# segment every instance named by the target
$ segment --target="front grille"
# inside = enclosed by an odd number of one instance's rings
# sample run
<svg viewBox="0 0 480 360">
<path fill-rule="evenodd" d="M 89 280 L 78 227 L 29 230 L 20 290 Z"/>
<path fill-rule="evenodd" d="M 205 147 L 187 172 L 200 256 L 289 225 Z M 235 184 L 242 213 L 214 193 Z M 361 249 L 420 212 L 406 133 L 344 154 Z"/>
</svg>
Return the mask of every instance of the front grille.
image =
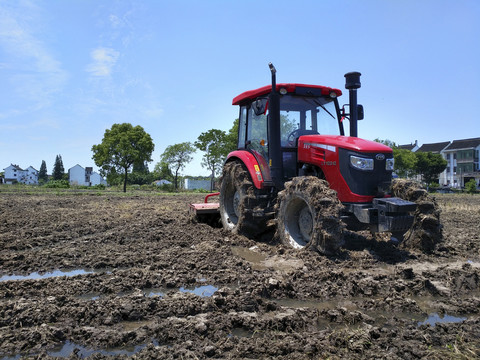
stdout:
<svg viewBox="0 0 480 360">
<path fill-rule="evenodd" d="M 339 156 L 340 170 L 343 177 L 352 192 L 359 195 L 381 197 L 390 190 L 392 172 L 386 170 L 386 159 L 394 157 L 393 155 L 388 153 L 384 153 L 385 158 L 379 161 L 376 157 L 377 153 L 362 153 L 339 148 Z M 366 158 L 370 158 L 374 160 L 374 169 L 370 171 L 365 171 L 357 169 L 350 165 L 350 156 L 352 155 Z"/>
</svg>

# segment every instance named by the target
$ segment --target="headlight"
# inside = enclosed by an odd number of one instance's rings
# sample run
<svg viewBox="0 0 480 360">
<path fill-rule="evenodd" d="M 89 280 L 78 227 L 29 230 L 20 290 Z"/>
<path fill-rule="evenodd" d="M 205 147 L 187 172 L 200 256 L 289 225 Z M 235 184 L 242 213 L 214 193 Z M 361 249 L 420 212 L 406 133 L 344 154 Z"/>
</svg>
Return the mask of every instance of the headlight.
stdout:
<svg viewBox="0 0 480 360">
<path fill-rule="evenodd" d="M 387 159 L 386 160 L 386 170 L 389 171 L 393 171 L 394 169 L 394 158 L 389 158 Z"/>
<path fill-rule="evenodd" d="M 358 169 L 363 170 L 373 170 L 374 168 L 374 160 L 372 159 L 359 157 L 351 155 L 350 158 L 350 162 L 352 166 Z"/>
</svg>

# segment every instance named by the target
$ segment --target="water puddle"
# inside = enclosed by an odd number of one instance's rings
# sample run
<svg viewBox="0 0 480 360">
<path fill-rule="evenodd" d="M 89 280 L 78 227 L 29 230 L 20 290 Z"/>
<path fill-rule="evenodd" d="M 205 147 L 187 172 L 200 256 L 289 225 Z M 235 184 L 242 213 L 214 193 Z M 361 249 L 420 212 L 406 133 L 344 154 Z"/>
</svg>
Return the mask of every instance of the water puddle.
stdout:
<svg viewBox="0 0 480 360">
<path fill-rule="evenodd" d="M 74 270 L 55 270 L 51 272 L 42 273 L 34 272 L 28 275 L 5 275 L 0 278 L 0 282 L 4 281 L 19 280 L 33 280 L 44 279 L 48 278 L 65 276 L 70 277 L 81 275 L 89 274 L 97 272 L 97 271 L 82 269 L 76 269 Z M 101 272 L 103 271 L 98 271 Z"/>
<path fill-rule="evenodd" d="M 67 341 L 60 349 L 48 352 L 48 355 L 55 357 L 67 357 L 71 355 L 76 348 L 80 351 L 76 354 L 81 358 L 90 356 L 94 354 L 99 354 L 108 356 L 117 355 L 124 355 L 131 356 L 137 353 L 147 346 L 149 344 L 144 344 L 133 346 L 121 348 L 109 349 L 104 350 L 92 349 Z M 153 345 L 158 346 L 158 341 L 152 340 Z"/>
<path fill-rule="evenodd" d="M 281 306 L 293 308 L 311 308 L 319 310 L 327 310 L 334 309 L 340 307 L 345 308 L 350 311 L 358 310 L 357 306 L 352 299 L 346 299 L 322 300 L 308 300 L 286 299 L 276 299 L 274 302 Z"/>
<path fill-rule="evenodd" d="M 165 295 L 166 291 L 165 289 L 159 288 L 147 288 L 142 290 L 147 297 L 162 297 Z"/>
<path fill-rule="evenodd" d="M 278 305 L 289 308 L 303 308 L 303 307 L 320 310 L 333 310 L 343 308 L 350 312 L 359 311 L 375 319 L 375 323 L 383 323 L 389 319 L 392 318 L 393 314 L 386 311 L 377 310 L 377 311 L 362 310 L 356 301 L 362 301 L 362 298 L 352 298 L 350 299 L 310 300 L 284 299 L 278 299 L 274 300 Z M 437 313 L 433 312 L 432 298 L 416 298 L 416 301 L 420 308 L 426 312 L 422 313 L 395 312 L 395 317 L 407 320 L 416 321 L 418 326 L 429 324 L 433 326 L 438 323 L 457 323 L 468 319 L 468 317 L 458 317 L 446 314 L 441 316 Z M 425 318 L 425 313 L 431 314 Z"/>
<path fill-rule="evenodd" d="M 219 289 L 212 285 L 203 285 L 196 287 L 181 287 L 176 290 L 182 293 L 192 293 L 198 296 L 203 297 L 211 297 Z M 144 288 L 136 291 L 141 291 L 140 296 L 151 297 L 158 297 L 163 298 L 168 292 L 175 289 L 157 288 Z M 88 294 L 83 294 L 77 297 L 78 299 L 88 301 L 94 301 L 99 299 L 103 296 L 97 293 L 86 293 Z M 121 292 L 116 295 L 119 297 L 123 297 L 138 293 L 135 291 L 128 291 L 126 292 Z"/>
<path fill-rule="evenodd" d="M 255 247 L 251 248 L 242 247 L 238 246 L 233 246 L 231 249 L 233 254 L 240 257 L 245 260 L 251 263 L 254 270 L 265 270 L 267 267 L 262 263 L 266 260 L 267 256 L 256 251 L 255 252 Z"/>
<path fill-rule="evenodd" d="M 436 313 L 432 313 L 434 314 L 430 314 L 426 320 L 417 323 L 417 326 L 426 325 L 428 324 L 434 327 L 437 323 L 458 323 L 467 320 L 467 317 L 458 317 L 445 314 L 441 316 Z"/>
<path fill-rule="evenodd" d="M 100 293 L 86 293 L 88 294 L 83 294 L 76 297 L 77 299 L 87 301 L 94 301 L 100 299 L 101 295 Z"/>
<path fill-rule="evenodd" d="M 180 287 L 179 291 L 181 292 L 188 293 L 192 293 L 201 297 L 211 297 L 218 289 L 218 288 L 212 285 L 203 285 L 205 286 L 193 287 L 195 288 L 190 287 L 184 288 L 185 287 Z"/>
<path fill-rule="evenodd" d="M 79 358 L 83 358 L 88 357 L 94 354 L 99 354 L 105 356 L 111 356 L 122 355 L 131 356 L 139 352 L 151 343 L 132 346 L 129 346 L 120 348 L 106 349 L 93 349 L 68 341 L 67 340 L 64 344 L 53 350 L 47 352 L 48 355 L 52 357 L 66 358 L 72 355 L 74 350 L 78 350 L 77 355 Z M 2 360 L 15 360 L 27 355 L 27 354 L 20 354 L 12 356 L 6 356 L 0 359 Z M 151 344 L 155 346 L 159 346 L 158 341 L 152 340 Z M 30 356 L 37 356 L 34 354 L 28 354 Z"/>
</svg>

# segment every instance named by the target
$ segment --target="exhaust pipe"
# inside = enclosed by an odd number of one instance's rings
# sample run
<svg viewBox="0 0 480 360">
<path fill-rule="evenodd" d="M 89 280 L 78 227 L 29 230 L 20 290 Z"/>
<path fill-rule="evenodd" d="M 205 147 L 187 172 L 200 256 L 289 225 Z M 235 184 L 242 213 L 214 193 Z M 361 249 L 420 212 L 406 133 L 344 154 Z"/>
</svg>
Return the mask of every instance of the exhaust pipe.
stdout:
<svg viewBox="0 0 480 360">
<path fill-rule="evenodd" d="M 357 128 L 358 120 L 357 92 L 357 89 L 361 87 L 360 77 L 362 73 L 356 72 L 350 72 L 344 75 L 346 79 L 345 88 L 349 90 L 349 101 L 350 115 L 349 113 L 350 121 L 350 137 L 358 137 L 358 126 Z"/>
</svg>

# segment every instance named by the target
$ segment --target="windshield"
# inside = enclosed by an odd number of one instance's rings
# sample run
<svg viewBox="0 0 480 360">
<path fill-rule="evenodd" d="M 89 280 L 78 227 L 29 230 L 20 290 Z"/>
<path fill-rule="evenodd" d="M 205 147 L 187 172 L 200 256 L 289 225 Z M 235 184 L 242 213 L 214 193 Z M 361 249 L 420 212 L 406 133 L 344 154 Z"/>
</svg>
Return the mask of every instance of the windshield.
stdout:
<svg viewBox="0 0 480 360">
<path fill-rule="evenodd" d="M 334 99 L 323 97 L 303 97 L 291 95 L 283 95 L 280 101 L 281 141 L 282 146 L 287 147 L 294 147 L 299 136 L 315 134 L 332 135 L 340 135 L 340 131 Z"/>
</svg>

